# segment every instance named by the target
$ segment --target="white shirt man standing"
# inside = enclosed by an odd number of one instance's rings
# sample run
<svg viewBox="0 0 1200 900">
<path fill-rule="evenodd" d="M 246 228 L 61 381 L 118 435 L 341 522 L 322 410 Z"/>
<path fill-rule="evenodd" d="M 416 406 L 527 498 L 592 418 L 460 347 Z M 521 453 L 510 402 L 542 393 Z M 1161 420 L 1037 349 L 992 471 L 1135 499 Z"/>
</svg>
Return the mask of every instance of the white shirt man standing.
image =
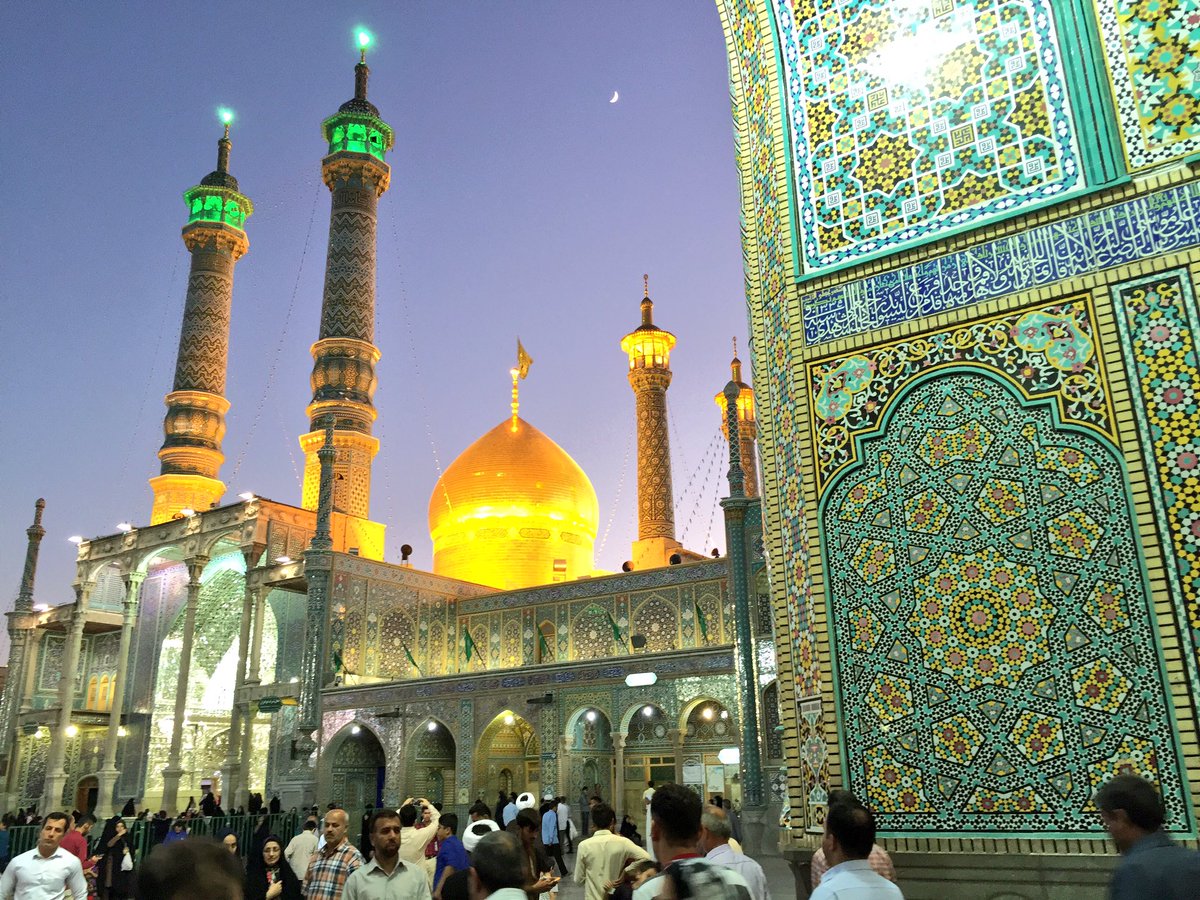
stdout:
<svg viewBox="0 0 1200 900">
<path fill-rule="evenodd" d="M 52 812 L 47 815 L 42 825 L 36 847 L 13 858 L 0 879 L 0 900 L 63 900 L 68 889 L 75 898 L 86 898 L 87 886 L 79 858 L 59 846 L 70 825 L 69 816 L 60 812 Z"/>
<path fill-rule="evenodd" d="M 299 880 L 303 882 L 310 861 L 313 854 L 317 849 L 318 839 L 316 835 L 317 821 L 309 816 L 306 820 L 302 831 L 290 840 L 284 852 L 284 856 Z"/>
<path fill-rule="evenodd" d="M 868 859 L 876 837 L 875 821 L 870 811 L 861 805 L 835 804 L 827 810 L 822 848 L 826 858 L 831 865 L 811 895 L 812 900 L 903 900 L 903 895 L 898 887 L 873 870 Z"/>
<path fill-rule="evenodd" d="M 424 866 L 425 848 L 436 836 L 440 814 L 426 798 L 421 798 L 415 802 L 410 797 L 401 807 L 399 811 L 401 826 L 399 852 L 400 859 L 419 866 Z M 425 823 L 417 827 L 418 820 Z"/>
<path fill-rule="evenodd" d="M 647 789 L 643 793 L 643 801 L 645 812 L 645 828 L 644 835 L 645 845 L 651 860 L 656 860 L 655 850 L 652 843 L 651 838 L 652 815 L 651 814 L 651 802 L 655 792 L 653 780 L 649 780 Z"/>
<path fill-rule="evenodd" d="M 749 885 L 751 900 L 771 900 L 764 871 L 756 861 L 731 847 L 732 825 L 725 809 L 709 804 L 702 813 L 699 845 L 708 861 L 731 869 L 741 875 Z"/>
</svg>

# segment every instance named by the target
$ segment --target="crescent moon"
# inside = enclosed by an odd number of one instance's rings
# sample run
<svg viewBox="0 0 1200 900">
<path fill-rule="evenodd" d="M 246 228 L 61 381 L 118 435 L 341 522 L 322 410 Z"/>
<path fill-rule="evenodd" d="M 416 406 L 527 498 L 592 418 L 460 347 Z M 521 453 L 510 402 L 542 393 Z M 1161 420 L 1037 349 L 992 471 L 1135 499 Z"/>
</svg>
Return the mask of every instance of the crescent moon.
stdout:
<svg viewBox="0 0 1200 900">
<path fill-rule="evenodd" d="M 618 102 L 619 98 L 619 93 L 615 90 L 609 102 L 611 104 Z"/>
</svg>

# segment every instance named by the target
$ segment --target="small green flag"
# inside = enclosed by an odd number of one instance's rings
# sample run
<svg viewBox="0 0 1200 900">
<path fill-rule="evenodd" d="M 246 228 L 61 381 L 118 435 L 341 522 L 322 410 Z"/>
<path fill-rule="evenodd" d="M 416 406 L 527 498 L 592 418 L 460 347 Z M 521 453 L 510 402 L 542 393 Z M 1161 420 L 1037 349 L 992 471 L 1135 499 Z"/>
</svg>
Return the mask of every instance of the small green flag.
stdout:
<svg viewBox="0 0 1200 900">
<path fill-rule="evenodd" d="M 420 673 L 421 671 L 419 666 L 408 647 L 406 642 L 402 642 L 403 649 L 410 664 Z"/>
<path fill-rule="evenodd" d="M 610 613 L 606 612 L 605 614 L 611 627 L 614 641 L 622 644 L 623 646 L 624 642 L 620 628 Z"/>
<path fill-rule="evenodd" d="M 708 623 L 704 612 L 698 601 L 694 605 L 698 623 L 702 637 L 706 642 L 708 639 Z"/>
<path fill-rule="evenodd" d="M 476 645 L 469 631 L 470 630 L 464 630 L 464 648 L 467 661 L 469 663 L 476 651 Z"/>
<path fill-rule="evenodd" d="M 336 648 L 332 652 L 332 658 L 334 669 L 335 674 L 344 670 L 344 664 L 342 656 Z"/>
<path fill-rule="evenodd" d="M 553 656 L 545 636 L 539 627 L 538 635 L 542 658 L 543 661 L 552 660 Z"/>
</svg>

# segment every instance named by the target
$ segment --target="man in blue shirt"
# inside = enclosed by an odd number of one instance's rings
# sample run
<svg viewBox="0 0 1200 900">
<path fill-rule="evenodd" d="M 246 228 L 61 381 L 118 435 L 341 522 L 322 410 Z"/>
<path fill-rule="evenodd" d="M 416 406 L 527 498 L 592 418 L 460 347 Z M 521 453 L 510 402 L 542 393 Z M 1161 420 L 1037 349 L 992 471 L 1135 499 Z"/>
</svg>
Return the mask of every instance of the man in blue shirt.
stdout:
<svg viewBox="0 0 1200 900">
<path fill-rule="evenodd" d="M 506 828 L 516 817 L 518 811 L 517 802 L 517 796 L 514 792 L 510 797 L 508 804 L 503 808 L 501 825 Z"/>
<path fill-rule="evenodd" d="M 434 900 L 440 900 L 442 886 L 447 878 L 457 872 L 467 870 L 471 864 L 466 849 L 457 835 L 457 816 L 451 812 L 442 816 L 438 824 L 437 837 L 439 844 L 433 882 L 434 886 L 433 895 Z"/>
<path fill-rule="evenodd" d="M 541 829 L 542 841 L 549 855 L 555 859 L 561 878 L 569 875 L 562 856 L 556 808 L 557 804 L 552 796 L 546 796 L 541 807 Z"/>
<path fill-rule="evenodd" d="M 1184 848 L 1172 841 L 1162 829 L 1165 813 L 1163 802 L 1155 786 L 1144 778 L 1130 774 L 1115 776 L 1099 788 L 1094 799 L 1103 823 L 1123 857 L 1113 872 L 1109 888 L 1111 900 L 1138 900 L 1150 897 L 1160 900 L 1195 900 L 1200 882 L 1200 853 Z"/>
</svg>

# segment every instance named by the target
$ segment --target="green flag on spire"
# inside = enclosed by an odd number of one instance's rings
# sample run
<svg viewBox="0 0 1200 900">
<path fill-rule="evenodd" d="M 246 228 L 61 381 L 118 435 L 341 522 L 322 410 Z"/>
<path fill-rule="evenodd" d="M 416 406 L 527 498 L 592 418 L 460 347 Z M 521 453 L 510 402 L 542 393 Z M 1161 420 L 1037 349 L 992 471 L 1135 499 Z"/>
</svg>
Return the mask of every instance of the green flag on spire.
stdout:
<svg viewBox="0 0 1200 900">
<path fill-rule="evenodd" d="M 543 662 L 544 661 L 552 660 L 553 656 L 544 633 L 539 627 L 538 631 L 539 643 Z"/>
<path fill-rule="evenodd" d="M 694 604 L 698 624 L 703 639 L 707 642 L 708 638 L 708 625 L 706 615 L 697 600 Z"/>
</svg>

